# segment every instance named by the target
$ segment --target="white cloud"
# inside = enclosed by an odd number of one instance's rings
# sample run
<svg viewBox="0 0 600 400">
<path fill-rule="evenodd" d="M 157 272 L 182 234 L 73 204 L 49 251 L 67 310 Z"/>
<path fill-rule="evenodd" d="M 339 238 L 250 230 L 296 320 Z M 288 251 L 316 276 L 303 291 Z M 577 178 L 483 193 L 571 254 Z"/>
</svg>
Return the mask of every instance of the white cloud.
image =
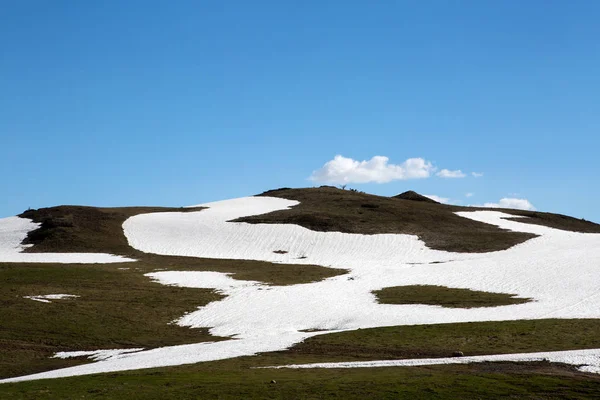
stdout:
<svg viewBox="0 0 600 400">
<path fill-rule="evenodd" d="M 358 161 L 351 158 L 347 158 L 337 154 L 333 159 L 324 164 L 323 167 L 313 172 L 309 179 L 314 181 L 333 184 L 360 183 L 367 183 L 371 182 L 382 183 L 386 183 L 395 180 L 400 180 L 426 178 L 430 176 L 435 169 L 431 163 L 421 158 L 411 158 L 400 164 L 388 164 L 389 158 L 384 156 L 375 156 L 371 159 L 367 161 Z"/>
<path fill-rule="evenodd" d="M 469 198 L 470 197 L 474 196 L 474 193 L 470 192 L 469 192 L 465 194 L 465 197 Z"/>
<path fill-rule="evenodd" d="M 449 204 L 451 199 L 442 197 L 436 195 L 423 195 L 426 197 L 443 204 Z"/>
<path fill-rule="evenodd" d="M 483 177 L 484 174 L 483 173 L 473 172 L 472 171 L 472 176 L 476 178 Z"/>
<path fill-rule="evenodd" d="M 506 208 L 513 209 L 528 210 L 532 211 L 536 210 L 534 206 L 526 199 L 512 198 L 503 198 L 497 203 L 487 203 L 478 207 L 497 208 Z"/>
<path fill-rule="evenodd" d="M 443 169 L 437 173 L 437 176 L 443 178 L 462 178 L 466 176 L 461 170 L 456 170 L 452 171 L 447 169 Z"/>
</svg>

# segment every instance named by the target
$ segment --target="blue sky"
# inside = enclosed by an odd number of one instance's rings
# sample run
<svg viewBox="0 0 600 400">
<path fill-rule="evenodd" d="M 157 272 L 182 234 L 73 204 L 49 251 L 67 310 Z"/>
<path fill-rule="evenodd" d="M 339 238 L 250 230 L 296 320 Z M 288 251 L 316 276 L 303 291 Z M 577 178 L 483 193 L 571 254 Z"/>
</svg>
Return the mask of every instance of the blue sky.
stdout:
<svg viewBox="0 0 600 400">
<path fill-rule="evenodd" d="M 5 2 L 0 13 L 0 150 L 1 216 L 13 215 L 27 209 L 61 204 L 108 205 L 185 205 L 253 194 L 281 186 L 303 187 L 321 184 L 307 179 L 337 155 L 360 162 L 379 155 L 390 159 L 383 169 L 418 157 L 431 165 L 427 178 L 407 179 L 399 173 L 386 183 L 352 183 L 351 169 L 349 187 L 388 196 L 410 189 L 467 204 L 497 203 L 503 198 L 526 199 L 538 209 L 599 221 L 598 151 L 600 147 L 600 2 L 594 1 L 224 1 L 37 1 Z M 465 178 L 438 178 L 441 169 L 464 172 Z"/>
</svg>

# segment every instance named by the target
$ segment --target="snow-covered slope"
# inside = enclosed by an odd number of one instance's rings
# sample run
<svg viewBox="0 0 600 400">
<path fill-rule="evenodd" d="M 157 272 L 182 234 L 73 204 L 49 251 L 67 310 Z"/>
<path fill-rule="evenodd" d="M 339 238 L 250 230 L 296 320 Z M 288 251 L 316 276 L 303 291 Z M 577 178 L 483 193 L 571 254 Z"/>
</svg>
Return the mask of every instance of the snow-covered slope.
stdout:
<svg viewBox="0 0 600 400">
<path fill-rule="evenodd" d="M 476 321 L 555 318 L 600 318 L 600 235 L 568 232 L 503 219 L 511 216 L 495 211 L 460 212 L 460 216 L 518 231 L 535 233 L 541 236 L 504 251 L 478 254 L 452 253 L 428 249 L 416 236 L 391 234 L 363 235 L 334 232 L 315 232 L 295 225 L 251 224 L 226 222 L 239 217 L 259 214 L 293 207 L 298 202 L 266 197 L 251 197 L 201 205 L 209 208 L 199 212 L 142 214 L 132 217 L 124 223 L 124 230 L 131 246 L 141 251 L 160 254 L 233 259 L 250 259 L 301 264 L 313 264 L 351 270 L 348 274 L 313 283 L 287 286 L 266 286 L 256 282 L 237 281 L 222 273 L 167 271 L 149 274 L 151 278 L 165 284 L 187 287 L 216 288 L 228 296 L 222 300 L 212 303 L 178 319 L 180 325 L 192 327 L 208 327 L 214 335 L 234 337 L 228 341 L 168 347 L 113 356 L 96 363 L 12 379 L 17 380 L 57 377 L 200 362 L 284 349 L 310 336 L 334 331 L 382 326 Z M 386 287 L 416 284 L 436 285 L 492 292 L 515 293 L 535 300 L 530 303 L 492 308 L 460 309 L 435 306 L 378 304 L 371 291 Z M 285 250 L 287 254 L 276 254 L 275 250 Z M 324 331 L 307 333 L 311 328 Z"/>
<path fill-rule="evenodd" d="M 209 208 L 198 212 L 141 214 L 130 218 L 122 225 L 130 245 L 141 251 L 158 254 L 230 259 L 246 259 L 297 264 L 315 264 L 325 266 L 348 268 L 360 267 L 366 259 L 372 265 L 395 265 L 414 260 L 422 262 L 449 260 L 456 256 L 446 252 L 430 250 L 415 236 L 391 234 L 373 235 L 363 235 L 334 232 L 315 232 L 297 225 L 283 224 L 252 224 L 228 222 L 239 217 L 262 214 L 291 207 L 299 202 L 277 198 L 263 197 L 249 197 L 198 205 Z M 276 250 L 285 250 L 287 254 L 276 254 Z M 464 254 L 460 258 L 470 257 Z"/>
<path fill-rule="evenodd" d="M 28 246 L 21 244 L 29 232 L 39 228 L 40 224 L 25 218 L 16 217 L 0 218 L 0 262 L 13 263 L 80 263 L 84 264 L 97 263 L 116 263 L 134 261 L 136 260 L 114 255 L 101 253 L 22 253 Z"/>
</svg>

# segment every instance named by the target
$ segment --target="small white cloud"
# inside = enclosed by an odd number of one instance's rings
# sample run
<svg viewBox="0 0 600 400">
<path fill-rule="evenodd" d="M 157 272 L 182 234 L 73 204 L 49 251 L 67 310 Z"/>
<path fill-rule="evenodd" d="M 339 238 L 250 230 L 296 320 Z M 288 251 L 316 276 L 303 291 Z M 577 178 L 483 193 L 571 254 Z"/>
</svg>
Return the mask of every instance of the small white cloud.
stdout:
<svg viewBox="0 0 600 400">
<path fill-rule="evenodd" d="M 483 173 L 473 172 L 472 171 L 472 176 L 476 178 L 483 177 L 484 175 Z"/>
<path fill-rule="evenodd" d="M 447 169 L 443 169 L 437 173 L 437 176 L 443 178 L 463 178 L 467 175 L 460 170 L 456 170 L 452 171 Z"/>
<path fill-rule="evenodd" d="M 486 203 L 481 206 L 476 205 L 477 207 L 496 208 L 502 208 L 515 209 L 535 211 L 535 207 L 526 199 L 512 198 L 503 198 L 497 203 Z"/>
<path fill-rule="evenodd" d="M 389 164 L 389 157 L 381 156 L 375 156 L 371 159 L 367 161 L 358 161 L 351 158 L 347 158 L 337 154 L 333 159 L 324 164 L 323 167 L 313 172 L 309 179 L 313 181 L 334 184 L 359 183 L 367 183 L 371 182 L 380 183 L 386 183 L 395 180 L 417 179 L 422 178 L 428 178 L 435 169 L 431 163 L 421 158 L 411 158 L 400 164 Z"/>
<path fill-rule="evenodd" d="M 469 198 L 475 195 L 473 194 L 475 193 L 469 192 L 465 194 L 465 197 Z"/>
<path fill-rule="evenodd" d="M 426 197 L 443 204 L 449 204 L 451 199 L 442 197 L 436 195 L 423 195 Z"/>
</svg>

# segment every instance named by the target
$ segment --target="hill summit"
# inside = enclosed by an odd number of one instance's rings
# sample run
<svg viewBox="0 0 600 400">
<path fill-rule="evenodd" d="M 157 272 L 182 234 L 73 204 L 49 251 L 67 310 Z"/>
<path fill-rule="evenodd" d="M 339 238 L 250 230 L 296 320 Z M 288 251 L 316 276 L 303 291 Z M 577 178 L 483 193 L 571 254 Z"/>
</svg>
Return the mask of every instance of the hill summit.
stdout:
<svg viewBox="0 0 600 400">
<path fill-rule="evenodd" d="M 414 191 L 410 190 L 402 193 L 392 197 L 395 198 L 406 200 L 416 201 L 427 202 L 431 203 L 440 204 L 440 203 L 432 199 L 422 195 Z"/>
</svg>

